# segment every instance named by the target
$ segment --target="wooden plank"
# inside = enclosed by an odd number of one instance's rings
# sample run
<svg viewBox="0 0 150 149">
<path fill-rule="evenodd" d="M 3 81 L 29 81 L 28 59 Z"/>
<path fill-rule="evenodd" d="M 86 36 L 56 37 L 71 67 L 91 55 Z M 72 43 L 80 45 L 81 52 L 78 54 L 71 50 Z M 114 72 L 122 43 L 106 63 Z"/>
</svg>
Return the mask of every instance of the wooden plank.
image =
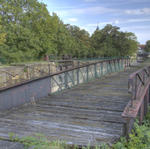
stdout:
<svg viewBox="0 0 150 149">
<path fill-rule="evenodd" d="M 130 98 L 130 96 L 127 91 L 127 86 L 128 74 L 135 70 L 136 68 L 125 72 L 115 73 L 102 79 L 97 79 L 88 83 L 82 84 L 73 88 L 69 90 L 66 90 L 55 95 L 55 94 L 49 96 L 44 98 L 32 105 L 21 106 L 20 108 L 5 112 L 1 112 L 0 123 L 0 136 L 3 137 L 8 138 L 8 133 L 12 132 L 16 133 L 19 137 L 33 135 L 36 133 L 41 133 L 47 136 L 51 140 L 63 140 L 70 144 L 86 145 L 89 144 L 93 145 L 104 142 L 111 143 L 115 142 L 119 137 L 123 135 L 124 130 L 124 126 L 125 120 L 121 116 L 122 112 L 124 109 Z"/>
</svg>

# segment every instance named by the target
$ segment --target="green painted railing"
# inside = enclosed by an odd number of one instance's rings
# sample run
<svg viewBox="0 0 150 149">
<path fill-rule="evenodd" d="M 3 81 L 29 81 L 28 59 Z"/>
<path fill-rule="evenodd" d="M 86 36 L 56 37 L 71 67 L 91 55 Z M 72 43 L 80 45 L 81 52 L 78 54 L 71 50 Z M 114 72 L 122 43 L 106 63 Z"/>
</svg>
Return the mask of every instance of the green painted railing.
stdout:
<svg viewBox="0 0 150 149">
<path fill-rule="evenodd" d="M 125 56 L 127 57 L 104 57 L 90 58 L 78 58 L 74 60 L 85 61 L 95 61 L 106 60 L 119 59 L 129 58 L 129 56 Z"/>
<path fill-rule="evenodd" d="M 64 89 L 68 89 L 74 86 L 79 84 L 88 82 L 91 80 L 102 77 L 102 76 L 107 75 L 111 73 L 122 71 L 127 67 L 131 66 L 130 65 L 130 59 L 127 57 L 123 58 L 117 58 L 119 59 L 113 58 L 115 59 L 102 60 L 92 63 L 87 64 L 63 71 L 51 75 L 51 83 L 50 81 L 51 87 L 51 93 L 52 93 L 64 90 Z"/>
</svg>

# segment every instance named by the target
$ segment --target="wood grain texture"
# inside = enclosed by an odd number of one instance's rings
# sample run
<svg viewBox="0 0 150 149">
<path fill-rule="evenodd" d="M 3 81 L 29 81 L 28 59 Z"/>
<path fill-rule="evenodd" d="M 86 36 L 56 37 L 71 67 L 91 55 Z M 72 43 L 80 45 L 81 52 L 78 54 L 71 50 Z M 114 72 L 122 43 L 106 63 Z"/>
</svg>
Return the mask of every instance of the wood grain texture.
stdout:
<svg viewBox="0 0 150 149">
<path fill-rule="evenodd" d="M 125 122 L 121 116 L 124 109 L 130 99 L 130 94 L 129 96 L 127 87 L 128 79 L 128 75 L 138 69 L 138 66 L 124 72 L 116 73 L 110 75 L 106 77 L 101 79 L 97 79 L 88 83 L 82 84 L 71 89 L 55 94 L 49 96 L 44 98 L 33 104 L 30 104 L 19 107 L 10 111 L 1 112 L 0 123 L 0 137 L 8 138 L 8 133 L 12 132 L 20 137 L 33 135 L 37 133 L 41 133 L 48 137 L 51 140 L 63 140 L 70 144 L 86 145 L 90 143 L 91 145 L 95 145 L 103 142 L 112 143 L 119 139 L 119 137 L 123 135 L 124 127 Z"/>
</svg>

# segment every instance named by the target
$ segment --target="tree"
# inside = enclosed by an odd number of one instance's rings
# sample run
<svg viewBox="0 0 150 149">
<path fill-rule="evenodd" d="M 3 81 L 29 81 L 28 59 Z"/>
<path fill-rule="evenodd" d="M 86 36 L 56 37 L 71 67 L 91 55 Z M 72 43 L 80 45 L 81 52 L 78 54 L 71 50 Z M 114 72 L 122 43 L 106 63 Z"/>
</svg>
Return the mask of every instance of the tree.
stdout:
<svg viewBox="0 0 150 149">
<path fill-rule="evenodd" d="M 90 49 L 91 51 L 90 36 L 89 34 L 86 30 L 82 29 L 78 28 L 80 27 L 75 26 L 67 25 L 67 28 L 70 34 L 73 39 L 72 39 L 75 44 L 74 45 L 72 48 L 73 48 L 72 52 L 75 57 L 86 57 L 90 56 L 90 51 L 91 53 Z"/>
<path fill-rule="evenodd" d="M 150 41 L 149 39 L 146 43 L 144 50 L 147 52 L 150 52 Z"/>
<path fill-rule="evenodd" d="M 0 13 L 2 16 L 2 25 L 4 28 L 6 33 L 7 33 L 5 45 L 3 47 L 4 50 L 2 55 L 8 59 L 8 62 L 12 62 L 27 61 L 33 60 L 41 58 L 46 54 L 49 54 L 56 50 L 56 47 L 54 43 L 55 33 L 55 29 L 56 24 L 53 24 L 54 20 L 54 16 L 50 16 L 45 4 L 41 3 L 40 3 L 36 0 L 30 0 L 26 1 L 18 0 L 2 0 L 0 3 Z"/>
<path fill-rule="evenodd" d="M 96 29 L 91 38 L 91 41 L 93 45 L 94 51 L 94 55 L 107 57 L 120 56 L 128 56 L 133 54 L 137 50 L 137 46 L 138 42 L 137 43 L 136 37 L 133 33 L 127 32 L 118 31 L 121 29 L 118 27 L 110 25 L 106 25 L 103 29 L 99 30 L 100 29 Z"/>
<path fill-rule="evenodd" d="M 8 63 L 14 62 L 18 62 L 36 60 L 42 59 L 46 55 L 56 54 L 60 56 L 63 55 L 71 55 L 74 57 L 85 58 L 83 57 L 116 56 L 123 56 L 130 55 L 136 51 L 137 47 L 137 43 L 135 35 L 133 33 L 123 32 L 119 31 L 119 27 L 114 26 L 110 25 L 106 25 L 101 31 L 98 27 L 91 37 L 87 31 L 83 29 L 81 29 L 77 26 L 73 26 L 68 24 L 64 24 L 62 20 L 54 13 L 50 15 L 47 9 L 45 4 L 38 2 L 38 0 L 0 0 L 0 14 L 1 18 L 0 27 L 0 56 L 7 60 Z"/>
<path fill-rule="evenodd" d="M 6 38 L 6 34 L 3 29 L 1 23 L 1 16 L 0 18 L 0 45 L 4 44 Z"/>
</svg>

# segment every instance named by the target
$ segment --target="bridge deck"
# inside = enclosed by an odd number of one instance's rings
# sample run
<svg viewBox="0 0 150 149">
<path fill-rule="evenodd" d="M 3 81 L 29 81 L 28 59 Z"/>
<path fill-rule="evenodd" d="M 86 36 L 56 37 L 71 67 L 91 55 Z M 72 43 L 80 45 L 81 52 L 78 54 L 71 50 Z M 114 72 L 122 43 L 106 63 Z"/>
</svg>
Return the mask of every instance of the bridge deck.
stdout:
<svg viewBox="0 0 150 149">
<path fill-rule="evenodd" d="M 28 136 L 32 135 L 36 133 L 41 133 L 47 136 L 52 140 L 64 140 L 68 143 L 81 145 L 94 144 L 105 142 L 112 143 L 122 135 L 123 135 L 124 127 L 123 127 L 125 122 L 122 118 L 121 115 L 131 96 L 128 94 L 127 85 L 128 75 L 132 72 L 138 68 L 133 68 L 125 72 L 121 72 L 102 79 L 98 79 L 86 84 L 82 84 L 73 88 L 69 90 L 66 90 L 56 95 L 51 95 L 31 105 L 25 105 L 19 108 L 11 110 L 1 114 L 0 121 L 0 137 L 8 137 L 8 133 L 12 132 L 16 134 L 20 137 L 24 136 Z"/>
</svg>

